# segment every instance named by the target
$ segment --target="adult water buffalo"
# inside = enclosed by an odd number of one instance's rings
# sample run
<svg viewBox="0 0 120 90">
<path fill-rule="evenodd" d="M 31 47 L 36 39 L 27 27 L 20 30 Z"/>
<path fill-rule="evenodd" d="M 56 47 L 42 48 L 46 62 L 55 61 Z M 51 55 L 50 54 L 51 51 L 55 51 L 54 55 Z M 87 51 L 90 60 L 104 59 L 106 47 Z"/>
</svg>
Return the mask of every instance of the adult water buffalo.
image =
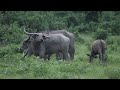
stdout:
<svg viewBox="0 0 120 90">
<path fill-rule="evenodd" d="M 39 43 L 33 40 L 35 38 L 31 37 L 35 35 L 30 36 L 32 35 L 29 36 L 23 40 L 22 44 L 20 48 L 20 51 L 23 52 L 23 57 L 25 58 L 26 55 L 31 56 L 32 54 L 36 56 L 39 56 L 39 52 L 40 48 Z M 62 59 L 63 55 L 62 54 L 58 52 L 57 54 L 56 52 L 56 59 L 58 60 Z M 43 59 L 48 59 L 49 60 L 51 55 L 48 55 L 46 52 L 46 57 Z"/>
<path fill-rule="evenodd" d="M 39 33 L 45 33 L 54 34 L 58 34 L 59 33 L 64 35 L 70 39 L 69 49 L 70 59 L 73 60 L 74 58 L 75 49 L 74 46 L 74 34 L 69 32 L 65 30 L 48 30 L 50 31 L 45 32 L 47 31 L 43 31 Z M 61 59 L 62 55 L 63 54 L 57 53 L 56 55 L 57 59 Z M 31 35 L 32 37 L 32 34 L 36 34 L 38 33 L 32 33 L 28 35 Z M 25 27 L 24 30 L 24 32 L 27 34 L 29 33 L 25 31 Z"/>
<path fill-rule="evenodd" d="M 86 54 L 90 57 L 90 61 L 88 62 L 91 62 L 93 58 L 96 58 L 96 55 L 99 54 L 100 64 L 103 64 L 104 63 L 105 51 L 107 47 L 106 46 L 106 42 L 104 40 L 100 39 L 98 40 L 96 40 L 92 43 L 91 48 L 90 54 Z"/>
<path fill-rule="evenodd" d="M 29 34 L 27 38 L 24 39 L 23 41 L 22 44 L 19 50 L 20 50 L 20 52 L 23 52 L 23 56 L 25 58 L 26 55 L 31 56 L 32 54 L 36 56 L 39 56 L 39 44 L 38 43 L 33 41 L 33 37 L 35 33 Z M 58 53 L 56 53 L 56 58 L 57 60 L 61 60 L 63 56 L 61 53 L 58 52 Z M 50 55 L 47 55 L 47 53 L 46 53 L 46 58 L 43 59 L 48 59 L 49 60 L 50 58 L 49 57 L 50 57 Z M 24 29 L 25 33 L 27 33 L 28 34 Z M 37 34 L 37 33 L 36 33 Z M 33 35 L 32 34 L 33 34 Z"/>
<path fill-rule="evenodd" d="M 74 58 L 75 49 L 74 42 L 74 34 L 69 32 L 65 30 L 49 30 L 48 33 L 53 34 L 58 34 L 58 33 L 62 34 L 70 39 L 69 50 L 70 57 L 72 61 Z"/>
<path fill-rule="evenodd" d="M 26 33 L 29 35 L 33 35 L 31 36 L 34 40 L 32 41 L 39 43 L 40 46 L 39 53 L 40 58 L 45 58 L 45 54 L 47 54 L 50 59 L 50 57 L 51 55 L 55 53 L 62 53 L 63 57 L 63 59 L 67 60 L 70 59 L 69 52 L 68 54 L 69 49 L 70 39 L 62 34 L 52 34 L 38 33 Z"/>
</svg>

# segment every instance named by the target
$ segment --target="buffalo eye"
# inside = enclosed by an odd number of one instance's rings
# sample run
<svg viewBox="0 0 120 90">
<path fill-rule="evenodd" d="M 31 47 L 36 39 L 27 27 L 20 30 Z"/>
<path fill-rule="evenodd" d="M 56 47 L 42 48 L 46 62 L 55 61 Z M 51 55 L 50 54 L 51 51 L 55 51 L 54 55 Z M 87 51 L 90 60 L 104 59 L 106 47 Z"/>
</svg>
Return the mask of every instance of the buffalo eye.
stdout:
<svg viewBox="0 0 120 90">
<path fill-rule="evenodd" d="M 42 39 L 46 39 L 46 36 L 45 35 L 41 36 L 44 38 Z"/>
<path fill-rule="evenodd" d="M 40 42 L 43 42 L 43 39 L 40 39 Z"/>
<path fill-rule="evenodd" d="M 35 38 L 40 35 L 36 34 L 35 35 L 31 35 L 32 38 Z"/>
</svg>

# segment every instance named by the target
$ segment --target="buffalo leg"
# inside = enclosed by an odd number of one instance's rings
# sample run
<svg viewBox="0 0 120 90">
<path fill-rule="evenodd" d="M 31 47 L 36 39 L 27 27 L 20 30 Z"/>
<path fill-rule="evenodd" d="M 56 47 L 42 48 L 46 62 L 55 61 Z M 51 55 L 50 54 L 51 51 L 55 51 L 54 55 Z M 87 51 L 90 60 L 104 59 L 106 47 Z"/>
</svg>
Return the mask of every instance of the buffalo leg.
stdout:
<svg viewBox="0 0 120 90">
<path fill-rule="evenodd" d="M 103 64 L 103 58 L 101 52 L 99 54 L 99 58 L 100 62 L 99 60 L 100 64 Z"/>
<path fill-rule="evenodd" d="M 105 54 L 102 54 L 102 60 L 104 65 L 106 65 L 105 58 Z"/>
<path fill-rule="evenodd" d="M 49 54 L 47 58 L 49 60 L 50 60 L 51 54 Z"/>
<path fill-rule="evenodd" d="M 92 60 L 92 57 L 90 55 L 90 59 L 89 64 Z"/>
<path fill-rule="evenodd" d="M 93 59 L 93 52 L 91 52 L 90 55 L 88 55 L 90 58 L 89 64 Z"/>
<path fill-rule="evenodd" d="M 61 53 L 63 54 L 63 59 L 65 60 L 69 60 L 70 58 L 69 59 L 69 54 L 65 52 Z"/>
<path fill-rule="evenodd" d="M 56 60 L 60 60 L 64 57 L 63 56 L 61 52 L 57 52 L 56 55 Z"/>
<path fill-rule="evenodd" d="M 74 58 L 75 49 L 73 48 L 69 48 L 69 52 L 70 58 L 72 61 Z"/>
<path fill-rule="evenodd" d="M 25 50 L 23 53 L 23 57 L 24 59 L 27 54 L 28 54 L 29 50 Z"/>
</svg>

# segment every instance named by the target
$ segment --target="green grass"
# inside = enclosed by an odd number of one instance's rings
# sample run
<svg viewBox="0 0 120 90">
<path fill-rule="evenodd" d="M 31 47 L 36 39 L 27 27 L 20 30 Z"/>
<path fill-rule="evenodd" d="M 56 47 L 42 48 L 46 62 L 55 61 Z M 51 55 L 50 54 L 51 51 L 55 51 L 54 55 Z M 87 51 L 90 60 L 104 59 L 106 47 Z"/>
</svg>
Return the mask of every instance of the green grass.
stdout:
<svg viewBox="0 0 120 90">
<path fill-rule="evenodd" d="M 98 58 L 93 60 L 93 62 L 89 63 L 89 59 L 87 55 L 85 54 L 89 53 L 89 46 L 92 40 L 91 36 L 90 35 L 86 35 L 80 34 L 82 35 L 78 38 L 79 42 L 77 41 L 75 44 L 75 48 L 76 50 L 75 55 L 75 59 L 72 61 L 58 61 L 55 59 L 55 55 L 52 56 L 50 61 L 45 61 L 34 56 L 30 57 L 26 57 L 25 59 L 22 59 L 22 54 L 17 52 L 16 48 L 20 46 L 18 45 L 12 44 L 0 48 L 0 79 L 120 79 L 120 68 L 119 70 L 120 64 L 120 57 L 119 52 L 120 50 L 114 51 L 115 50 L 111 50 L 111 45 L 108 45 L 107 53 L 108 57 L 106 63 L 108 64 L 105 66 L 99 64 L 99 60 Z M 79 39 L 79 38 L 83 38 L 81 39 Z M 83 41 L 80 41 L 81 40 Z M 118 47 L 119 49 L 119 46 Z"/>
</svg>

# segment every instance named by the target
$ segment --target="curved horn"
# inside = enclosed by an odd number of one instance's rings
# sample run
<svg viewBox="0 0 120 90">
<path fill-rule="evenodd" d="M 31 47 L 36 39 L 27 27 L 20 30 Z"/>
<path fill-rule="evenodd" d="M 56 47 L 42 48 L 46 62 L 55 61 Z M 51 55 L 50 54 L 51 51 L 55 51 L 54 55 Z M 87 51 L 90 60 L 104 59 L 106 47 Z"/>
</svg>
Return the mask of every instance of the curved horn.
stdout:
<svg viewBox="0 0 120 90">
<path fill-rule="evenodd" d="M 24 27 L 24 31 L 26 34 L 30 34 L 28 32 L 27 33 Z"/>
<path fill-rule="evenodd" d="M 28 33 L 25 29 L 24 27 L 24 32 L 29 35 L 33 35 L 38 33 Z"/>
</svg>

